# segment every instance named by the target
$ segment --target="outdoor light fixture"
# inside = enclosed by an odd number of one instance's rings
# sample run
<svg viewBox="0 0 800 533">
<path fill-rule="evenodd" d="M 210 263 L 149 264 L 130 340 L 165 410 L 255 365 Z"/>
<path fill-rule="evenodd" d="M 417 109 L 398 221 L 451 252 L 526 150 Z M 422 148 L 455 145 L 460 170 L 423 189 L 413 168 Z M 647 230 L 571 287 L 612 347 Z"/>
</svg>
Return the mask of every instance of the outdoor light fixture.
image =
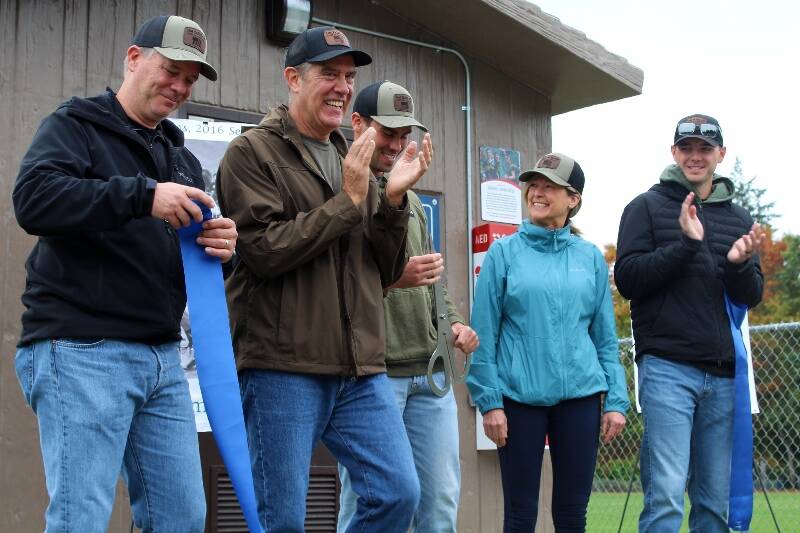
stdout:
<svg viewBox="0 0 800 533">
<path fill-rule="evenodd" d="M 311 0 L 267 0 L 267 39 L 283 45 L 288 45 L 299 34 L 306 30 L 310 24 L 312 8 Z"/>
</svg>

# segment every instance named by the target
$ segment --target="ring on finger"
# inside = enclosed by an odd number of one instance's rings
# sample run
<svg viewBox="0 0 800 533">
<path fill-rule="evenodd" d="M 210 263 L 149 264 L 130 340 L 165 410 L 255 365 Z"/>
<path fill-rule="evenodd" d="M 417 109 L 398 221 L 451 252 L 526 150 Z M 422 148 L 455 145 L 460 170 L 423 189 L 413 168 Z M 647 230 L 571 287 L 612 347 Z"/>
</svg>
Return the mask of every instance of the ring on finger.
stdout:
<svg viewBox="0 0 800 533">
<path fill-rule="evenodd" d="M 230 248 L 230 241 L 227 239 L 224 240 L 225 248 L 228 249 Z"/>
</svg>

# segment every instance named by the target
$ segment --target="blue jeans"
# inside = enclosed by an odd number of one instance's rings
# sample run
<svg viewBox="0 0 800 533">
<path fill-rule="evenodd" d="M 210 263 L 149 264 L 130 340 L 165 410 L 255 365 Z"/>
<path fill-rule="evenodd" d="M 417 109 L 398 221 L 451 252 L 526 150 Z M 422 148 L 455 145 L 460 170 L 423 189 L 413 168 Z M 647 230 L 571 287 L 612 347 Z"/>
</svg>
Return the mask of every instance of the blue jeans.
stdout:
<svg viewBox="0 0 800 533">
<path fill-rule="evenodd" d="M 674 533 L 679 531 L 683 518 L 684 492 L 687 487 L 691 506 L 689 521 L 689 530 L 703 533 L 728 532 L 727 522 L 734 401 L 734 379 L 715 376 L 697 368 L 660 357 L 645 355 L 639 363 L 639 392 L 644 422 L 644 431 L 640 458 L 644 505 L 639 521 L 639 531 L 649 533 Z"/>
<path fill-rule="evenodd" d="M 352 474 L 353 489 L 359 495 L 357 510 L 347 532 L 364 531 L 387 533 L 407 531 L 419 499 L 419 485 L 408 440 L 385 373 L 356 378 L 289 373 L 265 370 L 245 370 L 239 374 L 259 515 L 267 532 L 300 532 L 304 531 L 305 503 L 312 452 L 320 439 L 340 464 L 344 464 Z"/>
<path fill-rule="evenodd" d="M 437 397 L 431 390 L 425 375 L 401 378 L 389 378 L 397 404 L 400 409 L 412 449 L 421 491 L 420 502 L 412 524 L 413 530 L 422 532 L 455 533 L 460 489 L 459 439 L 456 403 L 452 389 L 443 397 Z M 347 470 L 340 463 L 339 471 L 342 488 L 337 532 L 344 533 L 356 512 L 357 497 L 352 488 Z M 433 378 L 441 388 L 444 384 L 444 372 L 437 372 Z"/>
<path fill-rule="evenodd" d="M 188 386 L 181 369 L 177 342 L 154 346 L 117 340 L 57 339 L 38 341 L 18 349 L 15 361 L 16 372 L 26 399 L 37 416 L 47 488 L 50 500 L 46 512 L 46 532 L 106 532 L 114 500 L 116 483 L 121 472 L 128 486 L 135 523 L 143 532 L 204 532 L 206 509 L 196 431 Z"/>
</svg>

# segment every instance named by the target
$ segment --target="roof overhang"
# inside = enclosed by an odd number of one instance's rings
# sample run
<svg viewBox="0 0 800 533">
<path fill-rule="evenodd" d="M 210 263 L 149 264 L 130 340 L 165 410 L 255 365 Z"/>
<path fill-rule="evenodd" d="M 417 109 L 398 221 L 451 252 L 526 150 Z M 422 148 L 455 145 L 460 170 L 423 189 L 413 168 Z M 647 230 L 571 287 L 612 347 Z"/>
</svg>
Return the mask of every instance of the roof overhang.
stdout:
<svg viewBox="0 0 800 533">
<path fill-rule="evenodd" d="M 551 110 L 554 115 L 641 94 L 643 83 L 643 71 L 589 39 L 581 32 L 563 24 L 558 19 L 543 12 L 540 8 L 524 0 L 377 0 L 376 3 L 444 38 L 465 54 L 484 61 L 505 74 L 551 98 Z"/>
</svg>

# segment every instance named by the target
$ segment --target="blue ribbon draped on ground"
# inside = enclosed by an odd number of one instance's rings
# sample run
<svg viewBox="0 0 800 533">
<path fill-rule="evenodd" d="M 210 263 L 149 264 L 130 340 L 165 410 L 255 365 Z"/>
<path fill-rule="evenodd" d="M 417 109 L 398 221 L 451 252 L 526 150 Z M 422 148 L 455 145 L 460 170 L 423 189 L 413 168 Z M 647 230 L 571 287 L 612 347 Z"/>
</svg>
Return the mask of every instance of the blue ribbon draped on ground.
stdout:
<svg viewBox="0 0 800 533">
<path fill-rule="evenodd" d="M 733 302 L 726 294 L 725 299 L 735 351 L 735 399 L 731 464 L 731 473 L 729 499 L 728 526 L 735 531 L 748 531 L 753 513 L 753 433 L 750 397 L 747 354 L 741 330 L 741 326 L 747 312 L 747 307 Z"/>
<path fill-rule="evenodd" d="M 263 533 L 259 522 L 239 387 L 234 359 L 221 266 L 219 259 L 206 254 L 203 247 L 196 243 L 197 234 L 202 230 L 202 225 L 193 221 L 190 226 L 179 230 L 182 256 L 199 383 L 213 434 L 229 475 L 251 533 Z M 211 212 L 204 206 L 200 206 L 205 220 L 211 219 Z"/>
</svg>

